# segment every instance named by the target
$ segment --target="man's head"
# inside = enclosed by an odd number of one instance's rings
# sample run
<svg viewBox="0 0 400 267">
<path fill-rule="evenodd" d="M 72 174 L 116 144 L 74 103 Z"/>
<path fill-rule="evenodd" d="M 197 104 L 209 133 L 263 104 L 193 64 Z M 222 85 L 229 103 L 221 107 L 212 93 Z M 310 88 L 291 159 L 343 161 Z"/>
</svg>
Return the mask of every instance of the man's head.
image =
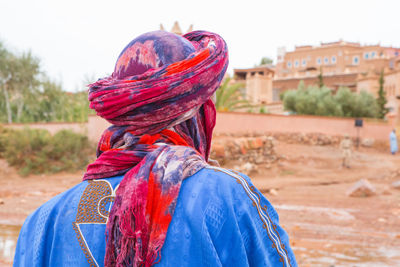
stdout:
<svg viewBox="0 0 400 267">
<path fill-rule="evenodd" d="M 116 63 L 114 71 L 114 76 L 119 79 L 123 79 L 127 77 L 142 74 L 150 69 L 155 69 L 186 59 L 191 54 L 195 52 L 195 49 L 191 42 L 184 38 L 176 34 L 164 31 L 155 31 L 143 34 L 132 40 L 121 52 Z"/>
<path fill-rule="evenodd" d="M 119 144 L 118 140 L 122 138 L 126 132 L 138 136 L 145 134 L 155 134 L 165 129 L 172 129 L 182 136 L 188 144 L 195 148 L 207 159 L 210 151 L 212 133 L 216 120 L 215 106 L 211 99 L 220 85 L 226 71 L 228 63 L 228 50 L 225 42 L 218 34 L 202 31 L 195 31 L 181 36 L 163 31 L 157 31 L 144 34 L 131 41 L 123 50 L 117 60 L 113 74 L 90 85 L 89 94 L 90 107 L 96 110 L 97 114 L 110 122 L 114 127 L 104 134 L 101 142 Z M 102 153 L 100 148 L 97 153 Z"/>
</svg>

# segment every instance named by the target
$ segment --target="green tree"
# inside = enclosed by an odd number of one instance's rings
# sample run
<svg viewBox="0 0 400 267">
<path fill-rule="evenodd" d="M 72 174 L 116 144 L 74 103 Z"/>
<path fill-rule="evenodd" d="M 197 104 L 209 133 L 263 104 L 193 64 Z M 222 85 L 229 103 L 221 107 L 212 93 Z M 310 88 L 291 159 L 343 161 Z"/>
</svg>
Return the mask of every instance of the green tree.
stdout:
<svg viewBox="0 0 400 267">
<path fill-rule="evenodd" d="M 305 90 L 306 89 L 305 85 L 304 80 L 300 80 L 299 85 L 298 83 L 298 88 L 296 89 L 301 90 Z"/>
<path fill-rule="evenodd" d="M 265 65 L 272 64 L 273 62 L 273 60 L 271 58 L 267 57 L 262 57 L 259 65 Z"/>
<path fill-rule="evenodd" d="M 386 93 L 384 89 L 384 70 L 382 70 L 380 74 L 379 83 L 379 88 L 377 100 L 376 99 L 378 106 L 379 110 L 378 111 L 378 117 L 382 119 L 384 118 L 389 111 L 387 107 L 386 109 L 387 100 L 386 97 Z"/>
<path fill-rule="evenodd" d="M 89 103 L 87 97 L 87 93 L 83 91 L 75 93 L 64 92 L 61 85 L 50 80 L 46 75 L 40 71 L 40 61 L 29 52 L 20 54 L 13 53 L 6 49 L 0 41 L 0 122 L 51 122 L 49 121 L 82 122 L 87 121 L 89 110 Z"/>
<path fill-rule="evenodd" d="M 15 65 L 15 61 L 13 56 L 4 46 L 0 41 L 0 84 L 1 88 L 4 98 L 3 104 L 2 106 L 4 107 L 6 115 L 6 119 L 8 123 L 12 123 L 12 114 L 10 100 L 9 90 L 9 85 L 12 78 L 12 73 Z"/>
<path fill-rule="evenodd" d="M 268 113 L 267 112 L 267 110 L 265 106 L 261 106 L 259 110 L 259 113 L 264 114 Z"/>
<path fill-rule="evenodd" d="M 285 110 L 298 114 L 304 114 L 326 116 L 362 117 L 377 117 L 378 106 L 372 95 L 365 92 L 358 94 L 352 92 L 347 88 L 340 88 L 334 96 L 331 90 L 326 87 L 318 88 L 320 87 L 310 86 L 305 89 L 303 88 L 303 84 L 299 83 L 299 89 L 286 91 L 283 95 L 282 99 Z"/>
<path fill-rule="evenodd" d="M 319 88 L 321 88 L 325 86 L 324 84 L 323 77 L 323 72 L 322 67 L 320 67 L 320 71 L 318 77 L 318 84 Z"/>
<path fill-rule="evenodd" d="M 1 42 L 0 45 L 0 85 L 3 93 L 5 113 L 7 114 L 7 122 L 10 123 L 14 121 L 21 122 L 26 104 L 26 100 L 35 99 L 36 90 L 38 85 L 40 84 L 39 79 L 40 71 L 38 59 L 32 56 L 30 52 L 20 55 L 16 55 L 7 50 Z"/>
<path fill-rule="evenodd" d="M 243 96 L 239 90 L 245 85 L 241 83 L 229 84 L 231 78 L 226 78 L 222 84 L 216 92 L 216 101 L 215 106 L 218 111 L 232 111 L 245 108 L 254 107 L 247 100 L 243 98 Z"/>
<path fill-rule="evenodd" d="M 340 104 L 342 112 L 344 117 L 352 117 L 353 113 L 353 110 L 356 104 L 356 96 L 349 88 L 345 87 L 340 87 L 333 99 L 337 100 L 336 101 L 336 103 Z"/>
<path fill-rule="evenodd" d="M 352 117 L 375 117 L 380 118 L 379 115 L 379 108 L 378 104 L 376 100 L 372 95 L 365 91 L 361 91 L 357 96 L 355 101 L 355 105 L 353 109 L 353 112 Z"/>
</svg>

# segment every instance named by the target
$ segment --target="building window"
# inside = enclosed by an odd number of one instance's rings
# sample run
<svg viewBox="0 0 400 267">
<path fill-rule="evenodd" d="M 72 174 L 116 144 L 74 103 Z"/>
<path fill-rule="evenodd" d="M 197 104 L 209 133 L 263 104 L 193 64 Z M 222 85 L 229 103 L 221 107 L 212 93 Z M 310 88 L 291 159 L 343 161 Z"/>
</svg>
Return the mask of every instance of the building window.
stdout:
<svg viewBox="0 0 400 267">
<path fill-rule="evenodd" d="M 329 62 L 329 58 L 328 57 L 324 57 L 324 64 L 328 64 Z"/>
<path fill-rule="evenodd" d="M 317 65 L 321 65 L 321 58 L 319 56 L 317 59 Z"/>
<path fill-rule="evenodd" d="M 358 65 L 359 63 L 359 56 L 354 56 L 353 59 L 353 65 Z"/>
<path fill-rule="evenodd" d="M 369 53 L 367 52 L 365 53 L 364 54 L 364 59 L 368 60 L 369 58 Z"/>
<path fill-rule="evenodd" d="M 302 66 L 306 66 L 306 59 L 303 59 L 302 62 Z"/>
<path fill-rule="evenodd" d="M 296 69 L 299 65 L 299 62 L 300 61 L 296 60 L 294 62 L 294 66 Z"/>
<path fill-rule="evenodd" d="M 290 68 L 292 67 L 292 65 L 291 61 L 288 61 L 287 63 L 287 67 Z"/>
<path fill-rule="evenodd" d="M 332 64 L 336 64 L 336 56 L 332 56 L 331 58 L 331 62 Z"/>
<path fill-rule="evenodd" d="M 376 54 L 376 52 L 374 51 L 372 52 L 371 53 L 371 57 L 370 55 L 371 59 L 375 58 Z"/>
</svg>

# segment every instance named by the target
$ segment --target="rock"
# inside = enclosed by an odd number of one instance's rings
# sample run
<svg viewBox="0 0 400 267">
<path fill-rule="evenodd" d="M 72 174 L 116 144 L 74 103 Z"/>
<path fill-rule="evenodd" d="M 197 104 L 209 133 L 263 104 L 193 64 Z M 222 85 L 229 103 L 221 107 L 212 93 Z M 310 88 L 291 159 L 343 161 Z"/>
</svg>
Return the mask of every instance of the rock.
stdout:
<svg viewBox="0 0 400 267">
<path fill-rule="evenodd" d="M 362 146 L 367 147 L 372 147 L 374 144 L 374 139 L 364 138 L 366 139 L 362 139 L 361 144 Z"/>
<path fill-rule="evenodd" d="M 261 163 L 265 162 L 265 160 L 262 156 L 258 156 L 256 157 L 254 162 L 257 164 L 261 164 Z"/>
<path fill-rule="evenodd" d="M 392 194 L 390 190 L 390 187 L 389 186 L 385 186 L 382 192 L 382 195 L 391 195 Z"/>
<path fill-rule="evenodd" d="M 0 199 L 0 205 L 4 204 L 5 203 L 3 199 Z"/>
<path fill-rule="evenodd" d="M 257 137 L 258 138 L 254 138 L 252 141 L 252 145 L 254 149 L 259 149 L 263 147 L 263 140 L 261 138 Z"/>
<path fill-rule="evenodd" d="M 253 164 L 248 162 L 244 164 L 243 164 L 240 169 L 241 169 L 242 172 L 247 175 L 256 170 L 256 166 Z"/>
<path fill-rule="evenodd" d="M 240 146 L 239 144 L 240 149 L 241 150 L 239 150 L 242 155 L 243 155 L 247 154 L 246 143 L 244 142 L 240 142 Z"/>
<path fill-rule="evenodd" d="M 212 148 L 213 156 L 216 158 L 224 158 L 225 156 L 225 147 L 221 144 L 213 144 Z"/>
<path fill-rule="evenodd" d="M 279 159 L 283 160 L 287 160 L 289 158 L 285 155 L 283 154 L 279 156 Z"/>
<path fill-rule="evenodd" d="M 274 149 L 275 143 L 275 139 L 270 136 L 254 134 L 255 137 L 250 137 L 250 134 L 247 134 L 247 137 L 240 134 L 231 138 L 223 136 L 222 135 L 212 144 L 211 157 L 217 159 L 223 164 L 233 160 L 237 162 L 241 169 L 242 165 L 247 162 L 258 165 L 262 165 L 266 163 L 271 163 L 278 160 L 276 153 Z"/>
<path fill-rule="evenodd" d="M 376 189 L 370 184 L 368 180 L 364 179 L 357 181 L 349 190 L 348 189 L 347 196 L 354 197 L 368 197 L 372 196 L 376 194 Z"/>
<path fill-rule="evenodd" d="M 378 221 L 379 222 L 383 223 L 386 222 L 386 219 L 382 218 L 379 218 Z"/>
<path fill-rule="evenodd" d="M 277 190 L 276 190 L 272 188 L 272 189 L 269 190 L 269 194 L 274 195 L 272 196 L 277 196 L 278 194 Z"/>
<path fill-rule="evenodd" d="M 236 165 L 234 167 L 233 165 L 233 170 L 237 171 L 241 171 L 241 170 L 240 166 Z"/>
<path fill-rule="evenodd" d="M 393 182 L 392 185 L 393 188 L 398 189 L 400 190 L 400 180 Z"/>
</svg>

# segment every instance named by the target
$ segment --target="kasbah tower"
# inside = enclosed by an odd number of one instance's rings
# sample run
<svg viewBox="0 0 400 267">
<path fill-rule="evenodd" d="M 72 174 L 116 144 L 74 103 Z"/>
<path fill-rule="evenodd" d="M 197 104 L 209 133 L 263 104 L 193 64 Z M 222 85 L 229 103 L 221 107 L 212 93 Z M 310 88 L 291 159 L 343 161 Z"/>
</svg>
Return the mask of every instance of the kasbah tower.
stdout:
<svg viewBox="0 0 400 267">
<path fill-rule="evenodd" d="M 284 91 L 297 88 L 300 81 L 303 80 L 305 86 L 318 84 L 318 76 L 322 73 L 324 84 L 332 90 L 337 91 L 339 87 L 349 87 L 353 92 L 367 91 L 376 97 L 379 89 L 379 76 L 384 70 L 384 88 L 388 102 L 387 106 L 390 111 L 389 115 L 399 122 L 400 106 L 400 48 L 386 47 L 378 45 L 361 45 L 357 43 L 341 41 L 324 43 L 319 46 L 296 46 L 294 51 L 286 52 L 285 48 L 279 48 L 277 58 L 276 65 L 262 65 L 257 67 L 245 69 L 235 69 L 233 82 L 245 83 L 244 94 L 247 99 L 254 104 L 265 105 L 270 113 L 282 113 L 283 111 L 280 95 Z"/>
</svg>

